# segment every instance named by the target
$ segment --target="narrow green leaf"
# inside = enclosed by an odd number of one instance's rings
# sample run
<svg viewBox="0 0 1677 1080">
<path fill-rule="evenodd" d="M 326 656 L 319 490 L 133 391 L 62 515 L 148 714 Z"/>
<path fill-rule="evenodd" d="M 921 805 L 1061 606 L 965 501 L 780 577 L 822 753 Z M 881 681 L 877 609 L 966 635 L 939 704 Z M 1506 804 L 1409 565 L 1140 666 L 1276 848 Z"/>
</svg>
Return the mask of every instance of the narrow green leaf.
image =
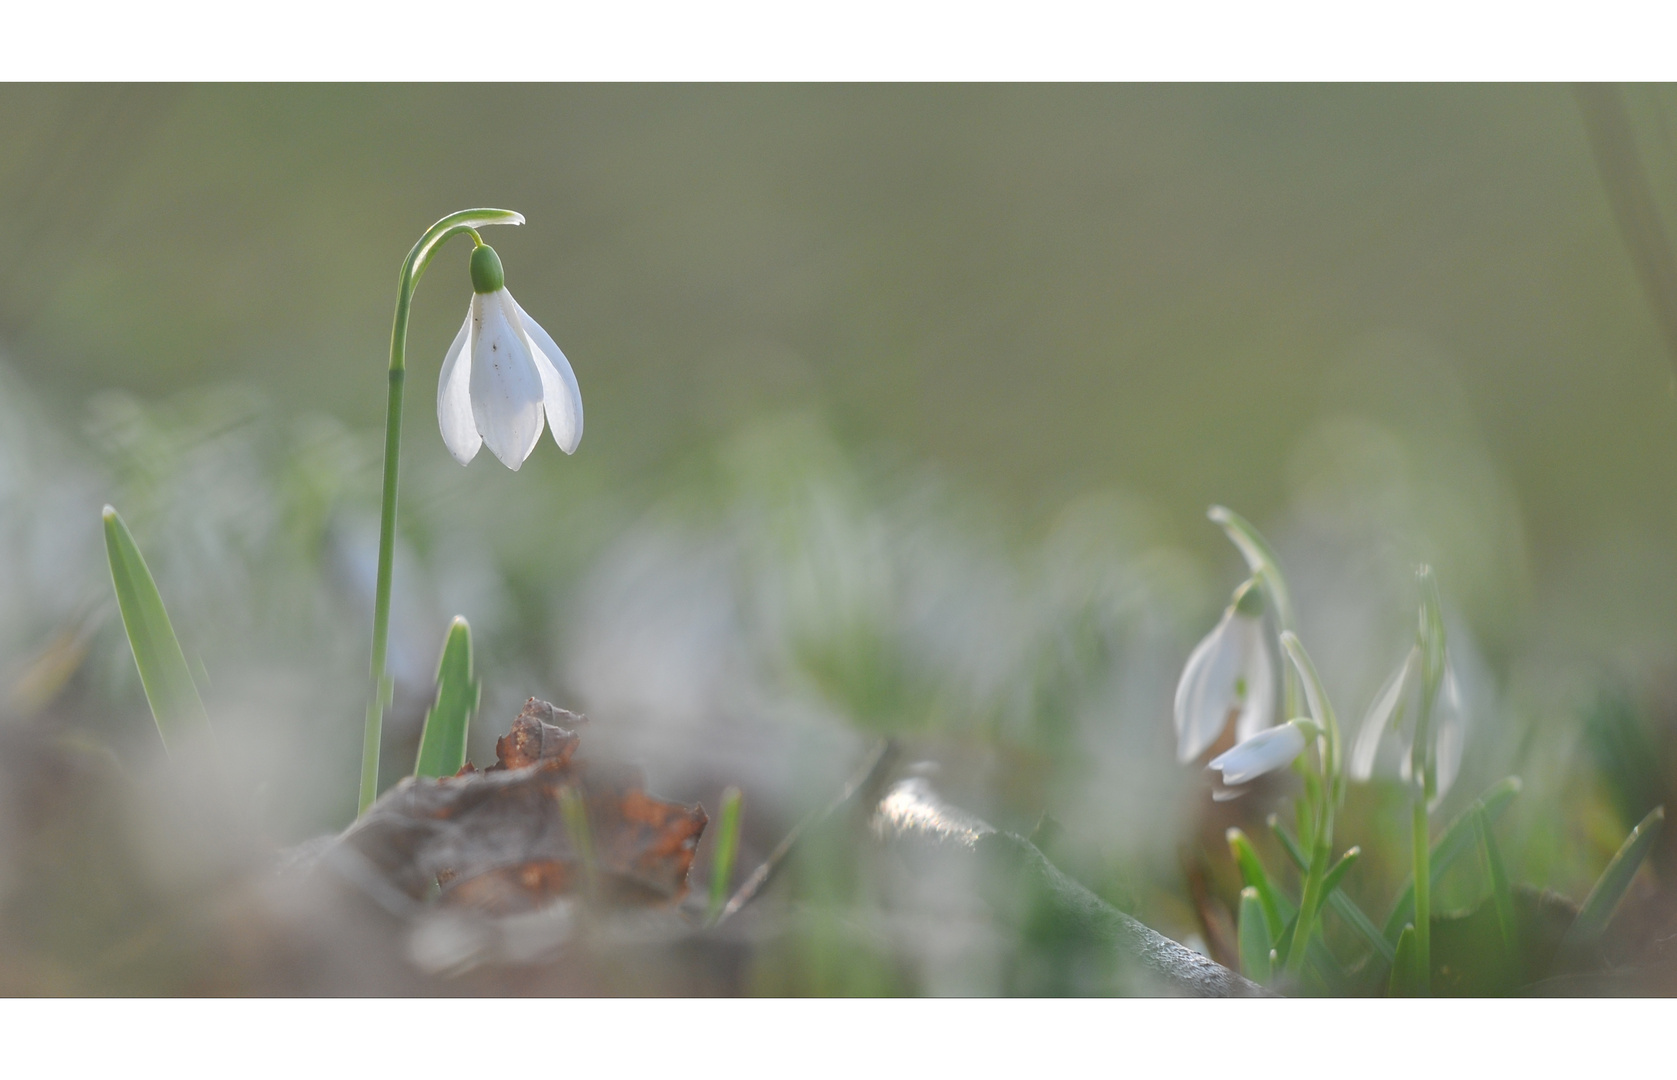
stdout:
<svg viewBox="0 0 1677 1080">
<path fill-rule="evenodd" d="M 1626 892 L 1663 825 L 1665 808 L 1659 806 L 1650 811 L 1628 836 L 1586 898 L 1579 913 L 1563 938 L 1561 948 L 1565 951 L 1591 942 L 1605 930 L 1616 908 Z"/>
<path fill-rule="evenodd" d="M 149 704 L 166 749 L 177 749 L 189 740 L 209 733 L 209 722 L 152 575 L 121 516 L 108 504 L 102 512 L 109 565 L 123 623 Z"/>
<path fill-rule="evenodd" d="M 1246 884 L 1257 892 L 1270 940 L 1284 960 L 1287 954 L 1297 914 L 1295 905 L 1269 876 L 1248 837 L 1239 828 L 1231 828 L 1227 834 L 1230 847 Z M 1343 987 L 1347 982 L 1344 970 L 1318 936 L 1313 935 L 1307 949 L 1306 958 L 1326 984 L 1333 988 Z"/>
<path fill-rule="evenodd" d="M 1248 885 L 1241 891 L 1237 930 L 1239 951 L 1242 973 L 1248 978 L 1261 984 L 1269 983 L 1272 971 L 1271 959 L 1275 952 L 1272 948 L 1265 912 L 1257 890 Z"/>
<path fill-rule="evenodd" d="M 1307 864 L 1302 851 L 1293 835 L 1281 822 L 1277 813 L 1271 813 L 1267 819 L 1267 824 L 1290 860 L 1301 873 L 1307 869 Z"/>
<path fill-rule="evenodd" d="M 1348 894 L 1336 889 L 1328 893 L 1327 905 L 1344 919 L 1387 964 L 1391 963 L 1395 956 L 1395 947 L 1382 936 L 1379 929 Z M 1307 869 L 1303 854 L 1294 838 L 1274 813 L 1267 818 L 1269 827 L 1297 869 L 1302 873 Z"/>
<path fill-rule="evenodd" d="M 1512 891 L 1505 867 L 1483 806 L 1475 804 L 1474 818 L 1482 856 L 1490 879 L 1493 903 L 1496 912 L 1505 955 L 1513 957 L 1516 946 L 1516 925 Z"/>
<path fill-rule="evenodd" d="M 452 777 L 464 765 L 469 721 L 479 704 L 481 684 L 474 679 L 469 626 L 463 617 L 456 616 L 450 627 L 438 666 L 436 698 L 424 721 L 414 775 L 422 777 Z"/>
<path fill-rule="evenodd" d="M 1436 887 L 1443 874 L 1461 854 L 1476 842 L 1475 811 L 1482 806 L 1489 824 L 1494 824 L 1521 788 L 1520 778 L 1511 776 L 1499 781 L 1448 826 L 1433 847 L 1431 853 L 1431 883 Z M 1414 911 L 1414 879 L 1411 874 L 1381 932 L 1388 942 L 1395 942 L 1404 925 L 1413 921 Z"/>
<path fill-rule="evenodd" d="M 1305 961 L 1309 968 L 1320 980 L 1331 994 L 1342 994 L 1348 992 L 1352 984 L 1344 968 L 1333 955 L 1320 935 L 1313 932 L 1306 950 Z M 1270 951 L 1272 971 L 1279 971 L 1284 965 L 1286 957 L 1291 950 L 1298 923 L 1297 916 L 1295 912 L 1287 921 L 1277 942 L 1277 946 Z"/>
<path fill-rule="evenodd" d="M 742 793 L 738 787 L 731 786 L 723 792 L 716 843 L 713 852 L 709 902 L 705 922 L 714 922 L 725 906 L 737 855 L 742 803 Z"/>
<path fill-rule="evenodd" d="M 1398 939 L 1395 959 L 1392 965 L 1387 990 L 1387 997 L 1418 997 L 1416 974 L 1417 950 L 1416 932 L 1413 924 L 1405 924 Z"/>
<path fill-rule="evenodd" d="M 1296 908 L 1272 883 L 1248 837 L 1239 828 L 1230 828 L 1225 835 L 1245 884 L 1257 890 L 1272 942 L 1280 943 L 1285 925 L 1296 913 Z"/>
<path fill-rule="evenodd" d="M 1340 858 L 1328 871 L 1324 877 L 1322 886 L 1324 902 L 1335 894 L 1338 886 L 1346 874 L 1355 863 L 1360 855 L 1360 847 L 1353 846 L 1342 854 Z"/>
</svg>

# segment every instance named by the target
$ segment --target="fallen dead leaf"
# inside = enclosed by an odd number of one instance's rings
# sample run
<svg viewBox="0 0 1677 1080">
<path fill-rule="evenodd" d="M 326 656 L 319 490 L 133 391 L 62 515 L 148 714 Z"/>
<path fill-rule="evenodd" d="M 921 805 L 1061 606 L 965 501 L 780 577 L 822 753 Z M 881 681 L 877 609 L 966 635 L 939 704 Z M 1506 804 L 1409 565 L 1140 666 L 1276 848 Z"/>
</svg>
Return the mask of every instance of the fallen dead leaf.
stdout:
<svg viewBox="0 0 1677 1080">
<path fill-rule="evenodd" d="M 574 758 L 585 718 L 532 697 L 497 745 L 497 764 L 478 772 L 469 764 L 452 778 L 408 778 L 383 795 L 342 838 L 407 896 L 420 901 L 439 888 L 438 902 L 500 915 L 535 909 L 563 896 L 584 893 L 589 879 L 582 848 L 591 849 L 600 902 L 611 905 L 671 904 L 684 895 L 694 852 L 709 818 L 700 806 L 685 806 L 648 795 L 638 770 L 586 764 Z M 566 788 L 580 796 L 589 841 L 582 846 L 561 810 L 561 792 Z"/>
</svg>

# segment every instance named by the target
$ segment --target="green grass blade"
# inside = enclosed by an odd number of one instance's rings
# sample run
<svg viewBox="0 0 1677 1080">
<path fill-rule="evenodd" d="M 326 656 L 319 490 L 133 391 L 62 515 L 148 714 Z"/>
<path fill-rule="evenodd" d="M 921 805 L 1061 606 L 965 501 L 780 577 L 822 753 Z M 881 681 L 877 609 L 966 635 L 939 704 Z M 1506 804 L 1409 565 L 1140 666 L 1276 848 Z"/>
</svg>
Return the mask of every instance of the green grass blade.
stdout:
<svg viewBox="0 0 1677 1080">
<path fill-rule="evenodd" d="M 1256 891 L 1270 941 L 1284 959 L 1290 944 L 1291 932 L 1298 911 L 1293 903 L 1269 876 L 1248 837 L 1239 828 L 1231 828 L 1227 834 L 1230 847 L 1245 882 Z M 1344 971 L 1317 935 L 1313 935 L 1306 956 L 1329 987 L 1342 987 L 1346 981 Z"/>
<path fill-rule="evenodd" d="M 1290 860 L 1301 873 L 1307 869 L 1307 864 L 1302 851 L 1293 835 L 1281 822 L 1278 814 L 1272 813 L 1267 817 L 1267 824 Z"/>
<path fill-rule="evenodd" d="M 1355 863 L 1360 855 L 1360 847 L 1354 846 L 1342 854 L 1339 860 L 1332 866 L 1324 877 L 1322 887 L 1325 900 L 1335 894 L 1338 886 L 1346 874 Z"/>
<path fill-rule="evenodd" d="M 107 504 L 102 513 L 109 566 L 123 622 L 151 711 L 166 749 L 173 750 L 210 730 L 208 719 L 153 578 L 129 530 L 117 512 Z"/>
<path fill-rule="evenodd" d="M 722 795 L 716 843 L 713 852 L 709 900 L 706 918 L 707 923 L 714 922 L 725 906 L 737 855 L 742 803 L 742 793 L 738 787 L 730 786 Z"/>
<path fill-rule="evenodd" d="M 1664 807 L 1660 806 L 1651 811 L 1631 832 L 1600 877 L 1585 900 L 1579 913 L 1563 938 L 1561 948 L 1563 952 L 1585 944 L 1600 936 L 1605 929 L 1662 827 L 1664 819 Z"/>
<path fill-rule="evenodd" d="M 1327 905 L 1346 921 L 1388 965 L 1395 959 L 1395 948 L 1382 934 L 1369 917 L 1346 893 L 1335 889 L 1327 894 Z M 1268 819 L 1269 827 L 1297 869 L 1302 873 L 1307 869 L 1303 854 L 1292 835 L 1280 821 L 1278 815 L 1272 813 Z"/>
<path fill-rule="evenodd" d="M 1491 884 L 1493 903 L 1506 956 L 1513 956 L 1516 948 L 1516 925 L 1512 890 L 1500 852 L 1491 830 L 1490 823 L 1483 807 L 1476 805 L 1474 816 L 1481 852 Z"/>
<path fill-rule="evenodd" d="M 1436 887 L 1442 875 L 1459 856 L 1476 842 L 1475 811 L 1482 806 L 1488 824 L 1494 824 L 1521 788 L 1519 777 L 1507 777 L 1497 783 L 1449 825 L 1432 848 L 1431 857 L 1432 884 Z M 1395 943 L 1403 927 L 1414 919 L 1414 880 L 1411 874 L 1382 930 L 1383 938 Z"/>
<path fill-rule="evenodd" d="M 1395 959 L 1392 965 L 1387 990 L 1387 997 L 1418 997 L 1418 987 L 1416 978 L 1417 944 L 1416 932 L 1413 924 L 1405 924 L 1398 939 Z"/>
<path fill-rule="evenodd" d="M 1226 835 L 1233 856 L 1246 884 L 1257 891 L 1272 942 L 1281 941 L 1285 925 L 1296 915 L 1296 908 L 1271 881 L 1248 837 L 1239 828 L 1230 828 Z"/>
<path fill-rule="evenodd" d="M 1257 890 L 1248 885 L 1242 890 L 1237 924 L 1238 944 L 1242 974 L 1260 984 L 1268 983 L 1272 974 L 1271 957 L 1273 952 L 1265 911 Z"/>
<path fill-rule="evenodd" d="M 465 618 L 457 616 L 450 627 L 438 667 L 436 700 L 425 718 L 414 774 L 421 777 L 452 777 L 464 765 L 469 722 L 479 703 L 482 685 L 473 678 L 470 631 Z"/>
</svg>

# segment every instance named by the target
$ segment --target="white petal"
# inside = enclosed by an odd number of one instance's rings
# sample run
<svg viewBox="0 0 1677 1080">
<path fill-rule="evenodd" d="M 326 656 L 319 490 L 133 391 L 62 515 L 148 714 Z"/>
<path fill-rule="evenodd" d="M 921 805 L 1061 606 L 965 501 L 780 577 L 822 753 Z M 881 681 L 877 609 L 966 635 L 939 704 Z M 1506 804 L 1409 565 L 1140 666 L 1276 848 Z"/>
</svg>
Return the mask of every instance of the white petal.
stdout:
<svg viewBox="0 0 1677 1080">
<path fill-rule="evenodd" d="M 471 343 L 470 385 L 473 416 L 479 433 L 492 453 L 506 466 L 516 471 L 532 451 L 543 429 L 543 385 L 526 337 L 504 289 L 490 294 L 473 294 L 472 311 L 475 322 Z"/>
<path fill-rule="evenodd" d="M 468 464 L 475 456 L 482 442 L 473 418 L 470 391 L 471 356 L 469 346 L 470 333 L 474 322 L 470 307 L 465 321 L 446 354 L 441 369 L 438 392 L 438 418 L 443 441 L 453 457 L 462 465 Z"/>
<path fill-rule="evenodd" d="M 570 364 L 550 335 L 519 306 L 509 291 L 507 296 L 529 337 L 534 357 L 543 382 L 546 418 L 556 444 L 567 454 L 573 453 L 580 441 L 583 429 L 583 414 L 580 390 Z"/>
<path fill-rule="evenodd" d="M 1245 692 L 1235 731 L 1236 742 L 1243 741 L 1273 725 L 1275 713 L 1275 693 L 1272 663 L 1262 619 L 1237 614 L 1236 619 L 1243 636 L 1243 659 L 1241 676 Z"/>
<path fill-rule="evenodd" d="M 1184 667 L 1175 698 L 1174 715 L 1179 761 L 1185 763 L 1196 759 L 1221 736 L 1231 711 L 1238 705 L 1234 690 L 1242 668 L 1241 629 L 1234 623 L 1239 616 L 1231 609 L 1194 650 Z"/>
<path fill-rule="evenodd" d="M 1405 690 L 1412 682 L 1412 670 L 1419 661 L 1419 650 L 1413 647 L 1404 661 L 1382 687 L 1362 722 L 1348 765 L 1348 773 L 1351 779 L 1361 782 L 1367 781 L 1372 775 L 1382 736 L 1395 715 L 1399 714 Z"/>
<path fill-rule="evenodd" d="M 1223 772 L 1223 784 L 1232 787 L 1246 783 L 1257 777 L 1288 765 L 1305 749 L 1307 741 L 1303 732 L 1291 723 L 1263 731 L 1239 744 L 1212 761 L 1208 767 Z"/>
</svg>

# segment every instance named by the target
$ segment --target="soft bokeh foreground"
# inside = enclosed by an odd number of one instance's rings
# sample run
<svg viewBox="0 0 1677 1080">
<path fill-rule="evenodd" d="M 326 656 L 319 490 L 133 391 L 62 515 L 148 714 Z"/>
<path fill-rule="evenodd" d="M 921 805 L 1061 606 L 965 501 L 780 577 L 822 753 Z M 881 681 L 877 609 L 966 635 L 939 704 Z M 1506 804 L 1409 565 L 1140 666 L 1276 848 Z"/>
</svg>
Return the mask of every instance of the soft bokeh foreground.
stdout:
<svg viewBox="0 0 1677 1080">
<path fill-rule="evenodd" d="M 1629 828 L 1674 789 L 1677 414 L 1669 365 L 1602 195 L 1573 99 L 1557 88 L 11 87 L 0 91 L 0 207 L 0 524 L 0 992 L 23 994 L 310 992 L 1081 993 L 1128 989 L 1031 927 L 1000 915 L 961 872 L 899 866 L 843 814 L 811 832 L 732 934 L 692 941 L 604 930 L 557 976 L 545 943 L 478 956 L 374 927 L 353 903 L 283 893 L 286 853 L 354 818 L 376 538 L 384 344 L 400 257 L 426 224 L 461 205 L 513 206 L 531 223 L 495 238 L 516 295 L 570 354 L 588 408 L 587 436 L 571 459 L 545 441 L 516 475 L 485 455 L 461 469 L 437 437 L 430 388 L 467 298 L 464 249 L 444 251 L 418 292 L 413 330 L 383 780 L 407 775 L 449 618 L 469 618 L 484 692 L 469 753 L 481 765 L 528 696 L 588 714 L 587 752 L 644 767 L 651 793 L 715 810 L 728 784 L 745 793 L 740 876 L 837 791 L 884 737 L 953 804 L 1037 843 L 1064 872 L 1160 932 L 1217 956 L 1239 887 L 1222 832 L 1237 823 L 1281 866 L 1263 823 L 1295 794 L 1284 781 L 1214 805 L 1202 770 L 1176 765 L 1170 706 L 1181 664 L 1245 573 L 1204 509 L 1229 504 L 1266 530 L 1291 579 L 1303 638 L 1351 730 L 1414 635 L 1413 564 L 1435 565 L 1470 723 L 1461 775 L 1433 820 L 1446 821 L 1504 775 L 1524 782 L 1497 830 L 1511 876 L 1580 901 Z M 97 514 L 117 505 L 148 556 L 217 731 L 214 759 L 166 759 L 112 600 Z M 1408 868 L 1407 796 L 1383 781 L 1353 788 L 1338 836 L 1365 851 L 1345 890 L 1382 917 Z M 1637 87 L 1626 94 L 1661 206 L 1677 210 L 1677 98 Z M 1626 941 L 1668 914 L 1669 840 L 1626 899 Z M 1477 908 L 1488 886 L 1470 859 L 1441 884 L 1439 910 Z M 694 864 L 694 894 L 708 887 L 709 834 Z"/>
</svg>

